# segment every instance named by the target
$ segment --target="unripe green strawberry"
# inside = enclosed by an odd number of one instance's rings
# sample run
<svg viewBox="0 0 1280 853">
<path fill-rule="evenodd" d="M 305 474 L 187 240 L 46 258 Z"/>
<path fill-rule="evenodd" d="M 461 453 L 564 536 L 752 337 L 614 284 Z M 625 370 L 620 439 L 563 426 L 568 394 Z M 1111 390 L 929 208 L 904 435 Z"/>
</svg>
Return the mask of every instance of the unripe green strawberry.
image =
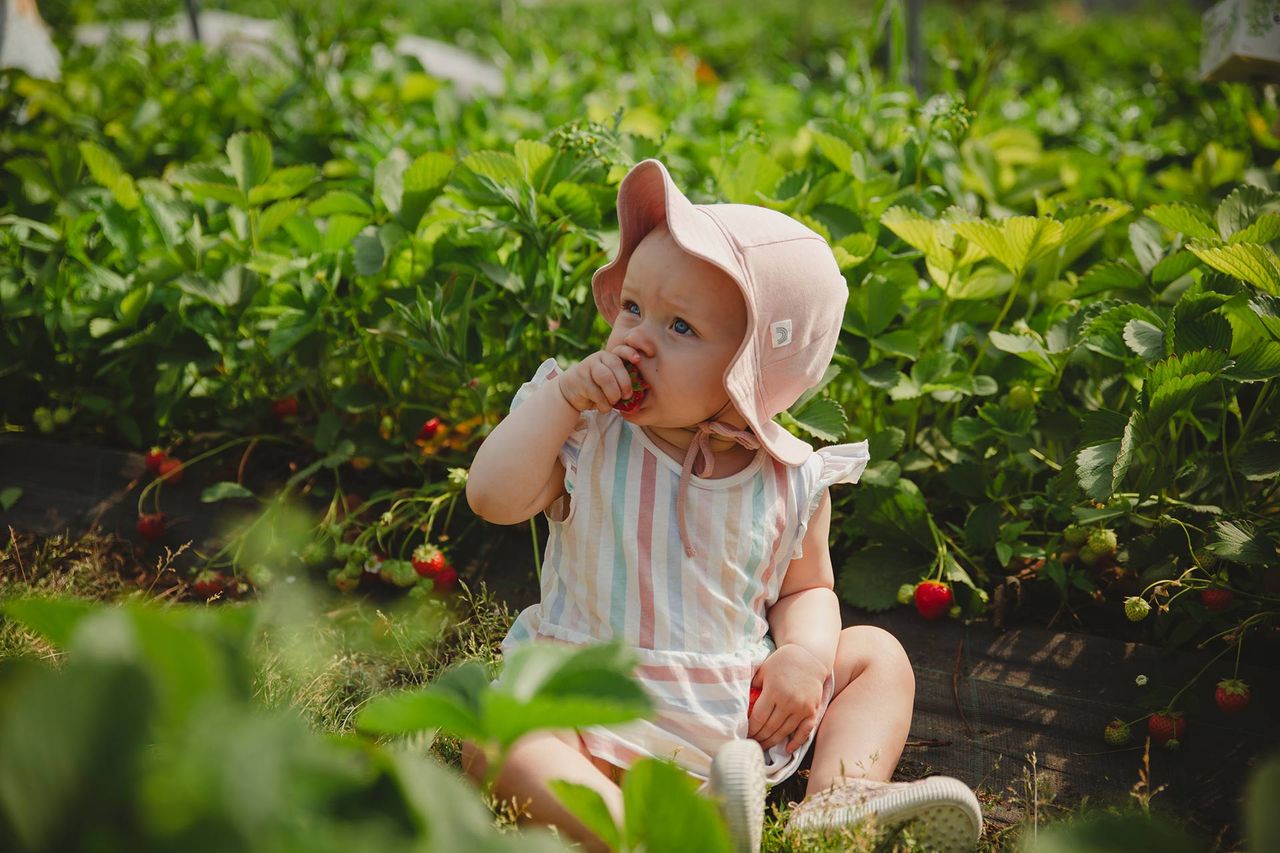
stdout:
<svg viewBox="0 0 1280 853">
<path fill-rule="evenodd" d="M 914 598 L 915 585 L 910 583 L 904 583 L 899 588 L 896 599 L 900 605 L 906 605 L 911 604 Z"/>
<path fill-rule="evenodd" d="M 1149 604 L 1142 598 L 1138 596 L 1128 596 L 1124 602 L 1124 608 L 1126 616 L 1130 621 L 1137 622 L 1144 620 L 1150 612 L 1151 608 Z"/>
<path fill-rule="evenodd" d="M 1087 529 L 1073 523 L 1066 527 L 1063 532 L 1063 537 L 1065 544 L 1072 548 L 1079 548 L 1085 543 L 1089 536 L 1089 533 Z"/>
<path fill-rule="evenodd" d="M 1118 719 L 1114 719 L 1105 727 L 1104 734 L 1104 738 L 1107 743 L 1114 746 L 1122 746 L 1130 742 L 1131 734 L 1130 728 L 1127 723 Z"/>
<path fill-rule="evenodd" d="M 1005 403 L 1008 408 L 1015 411 L 1033 408 L 1037 401 L 1037 395 L 1034 389 L 1026 383 L 1015 383 L 1006 394 Z"/>
<path fill-rule="evenodd" d="M 1089 533 L 1088 540 L 1085 547 L 1102 554 L 1115 553 L 1118 544 L 1115 532 L 1104 528 L 1096 528 Z"/>
<path fill-rule="evenodd" d="M 417 583 L 419 575 L 410 561 L 389 559 L 383 561 L 379 567 L 379 576 L 386 582 L 395 586 L 407 589 Z"/>
</svg>

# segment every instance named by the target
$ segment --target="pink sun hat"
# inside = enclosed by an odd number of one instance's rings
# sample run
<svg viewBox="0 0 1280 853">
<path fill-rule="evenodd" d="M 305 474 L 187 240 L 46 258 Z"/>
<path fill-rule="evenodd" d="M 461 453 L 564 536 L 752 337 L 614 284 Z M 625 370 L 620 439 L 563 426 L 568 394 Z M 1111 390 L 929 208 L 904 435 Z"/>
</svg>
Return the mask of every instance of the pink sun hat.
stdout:
<svg viewBox="0 0 1280 853">
<path fill-rule="evenodd" d="M 681 193 L 660 161 L 650 158 L 634 166 L 623 179 L 618 192 L 620 243 L 616 258 L 593 275 L 592 284 L 595 303 L 610 326 L 620 310 L 620 293 L 630 257 L 644 236 L 663 221 L 677 244 L 685 251 L 722 269 L 741 289 L 748 313 L 748 333 L 724 374 L 724 386 L 730 398 L 766 451 L 785 465 L 800 466 L 814 449 L 772 420 L 821 380 L 835 350 L 849 289 L 825 238 L 785 214 L 756 205 L 734 204 L 694 205 Z"/>
</svg>

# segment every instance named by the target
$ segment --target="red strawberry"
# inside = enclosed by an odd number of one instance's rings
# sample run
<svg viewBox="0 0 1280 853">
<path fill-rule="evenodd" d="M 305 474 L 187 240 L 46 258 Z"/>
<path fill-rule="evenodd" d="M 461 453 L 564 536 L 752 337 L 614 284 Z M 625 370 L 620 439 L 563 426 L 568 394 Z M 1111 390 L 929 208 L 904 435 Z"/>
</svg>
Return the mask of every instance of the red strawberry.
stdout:
<svg viewBox="0 0 1280 853">
<path fill-rule="evenodd" d="M 198 574 L 194 580 L 192 586 L 195 592 L 199 595 L 208 598 L 220 594 L 224 589 L 224 579 L 221 573 L 213 571 L 203 571 Z"/>
<path fill-rule="evenodd" d="M 631 397 L 620 400 L 613 405 L 614 410 L 624 413 L 630 413 L 639 407 L 645 398 L 648 386 L 640 375 L 637 366 L 627 361 L 625 367 L 631 378 Z"/>
<path fill-rule="evenodd" d="M 1148 719 L 1148 731 L 1153 741 L 1162 746 L 1176 745 L 1186 731 L 1187 722 L 1179 711 L 1168 710 L 1151 713 Z"/>
<path fill-rule="evenodd" d="M 183 464 L 180 460 L 173 458 L 166 458 L 161 462 L 157 474 L 163 479 L 166 484 L 172 485 L 176 485 L 181 482 L 183 475 Z"/>
<path fill-rule="evenodd" d="M 282 420 L 297 415 L 299 408 L 299 404 L 297 398 L 293 396 L 287 396 L 274 401 L 271 406 L 274 417 Z"/>
<path fill-rule="evenodd" d="M 762 692 L 762 690 L 759 686 L 751 685 L 749 693 L 749 698 L 748 717 L 752 713 L 755 704 Z"/>
<path fill-rule="evenodd" d="M 165 531 L 165 515 L 161 513 L 144 514 L 139 515 L 136 527 L 138 534 L 149 541 L 156 542 L 163 538 Z"/>
<path fill-rule="evenodd" d="M 431 576 L 435 589 L 439 592 L 448 592 L 456 585 L 458 578 L 456 570 L 450 565 L 446 563 L 441 569 Z"/>
<path fill-rule="evenodd" d="M 932 580 L 921 581 L 915 588 L 914 595 L 914 602 L 917 610 L 926 620 L 933 620 L 947 612 L 950 608 L 953 598 L 952 590 L 946 584 Z"/>
<path fill-rule="evenodd" d="M 436 435 L 441 426 L 441 421 L 439 417 L 434 417 L 424 422 L 417 436 L 418 440 L 423 441 L 429 441 Z"/>
<path fill-rule="evenodd" d="M 1219 613 L 1225 611 L 1231 604 L 1234 596 L 1230 590 L 1216 587 L 1205 588 L 1200 591 L 1200 598 L 1204 606 L 1212 612 Z"/>
<path fill-rule="evenodd" d="M 1217 684 L 1215 691 L 1215 699 L 1219 708 L 1226 714 L 1234 714 L 1240 712 L 1250 703 L 1250 690 L 1248 684 L 1239 679 L 1224 679 Z"/>
<path fill-rule="evenodd" d="M 148 471 L 153 475 L 160 475 L 160 466 L 168 457 L 164 450 L 157 446 L 153 446 L 145 456 L 145 464 Z"/>
<path fill-rule="evenodd" d="M 443 553 L 434 545 L 421 545 L 416 548 L 412 556 L 412 564 L 418 575 L 425 577 L 431 577 L 437 575 L 447 566 Z"/>
</svg>

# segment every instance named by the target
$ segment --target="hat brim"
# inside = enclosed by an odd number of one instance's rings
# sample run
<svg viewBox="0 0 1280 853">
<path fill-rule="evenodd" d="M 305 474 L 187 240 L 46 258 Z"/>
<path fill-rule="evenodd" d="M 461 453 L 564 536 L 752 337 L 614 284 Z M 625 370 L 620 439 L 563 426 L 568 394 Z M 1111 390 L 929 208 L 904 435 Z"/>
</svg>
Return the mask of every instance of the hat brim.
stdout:
<svg viewBox="0 0 1280 853">
<path fill-rule="evenodd" d="M 595 272 L 592 280 L 593 298 L 604 319 L 612 326 L 620 310 L 620 294 L 630 258 L 643 238 L 663 222 L 680 249 L 721 269 L 737 284 L 747 309 L 747 332 L 739 349 L 727 367 L 722 381 L 731 401 L 768 453 L 790 467 L 801 464 L 814 449 L 776 423 L 766 406 L 757 350 L 756 309 L 743 260 L 737 247 L 714 217 L 694 206 L 678 188 L 661 162 L 651 159 L 640 162 L 626 176 L 619 187 L 618 208 L 620 239 L 616 259 Z"/>
</svg>

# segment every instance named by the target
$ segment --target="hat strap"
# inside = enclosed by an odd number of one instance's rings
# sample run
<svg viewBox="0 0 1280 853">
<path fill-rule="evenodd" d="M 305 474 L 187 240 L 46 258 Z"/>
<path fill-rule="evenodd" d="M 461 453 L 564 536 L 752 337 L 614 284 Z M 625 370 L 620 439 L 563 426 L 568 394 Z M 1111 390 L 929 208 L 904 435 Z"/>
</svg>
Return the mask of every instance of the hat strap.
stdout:
<svg viewBox="0 0 1280 853">
<path fill-rule="evenodd" d="M 712 434 L 724 438 L 732 440 L 746 448 L 754 450 L 761 447 L 759 439 L 750 431 L 738 429 L 721 421 L 704 421 L 698 425 L 696 433 L 686 452 L 681 472 L 677 497 L 677 511 L 679 531 L 686 555 L 690 557 L 697 556 L 688 533 L 685 512 L 686 495 L 689 485 L 695 460 L 701 455 L 702 461 L 700 477 L 710 477 L 714 469 L 714 455 L 710 448 L 710 438 Z"/>
</svg>

